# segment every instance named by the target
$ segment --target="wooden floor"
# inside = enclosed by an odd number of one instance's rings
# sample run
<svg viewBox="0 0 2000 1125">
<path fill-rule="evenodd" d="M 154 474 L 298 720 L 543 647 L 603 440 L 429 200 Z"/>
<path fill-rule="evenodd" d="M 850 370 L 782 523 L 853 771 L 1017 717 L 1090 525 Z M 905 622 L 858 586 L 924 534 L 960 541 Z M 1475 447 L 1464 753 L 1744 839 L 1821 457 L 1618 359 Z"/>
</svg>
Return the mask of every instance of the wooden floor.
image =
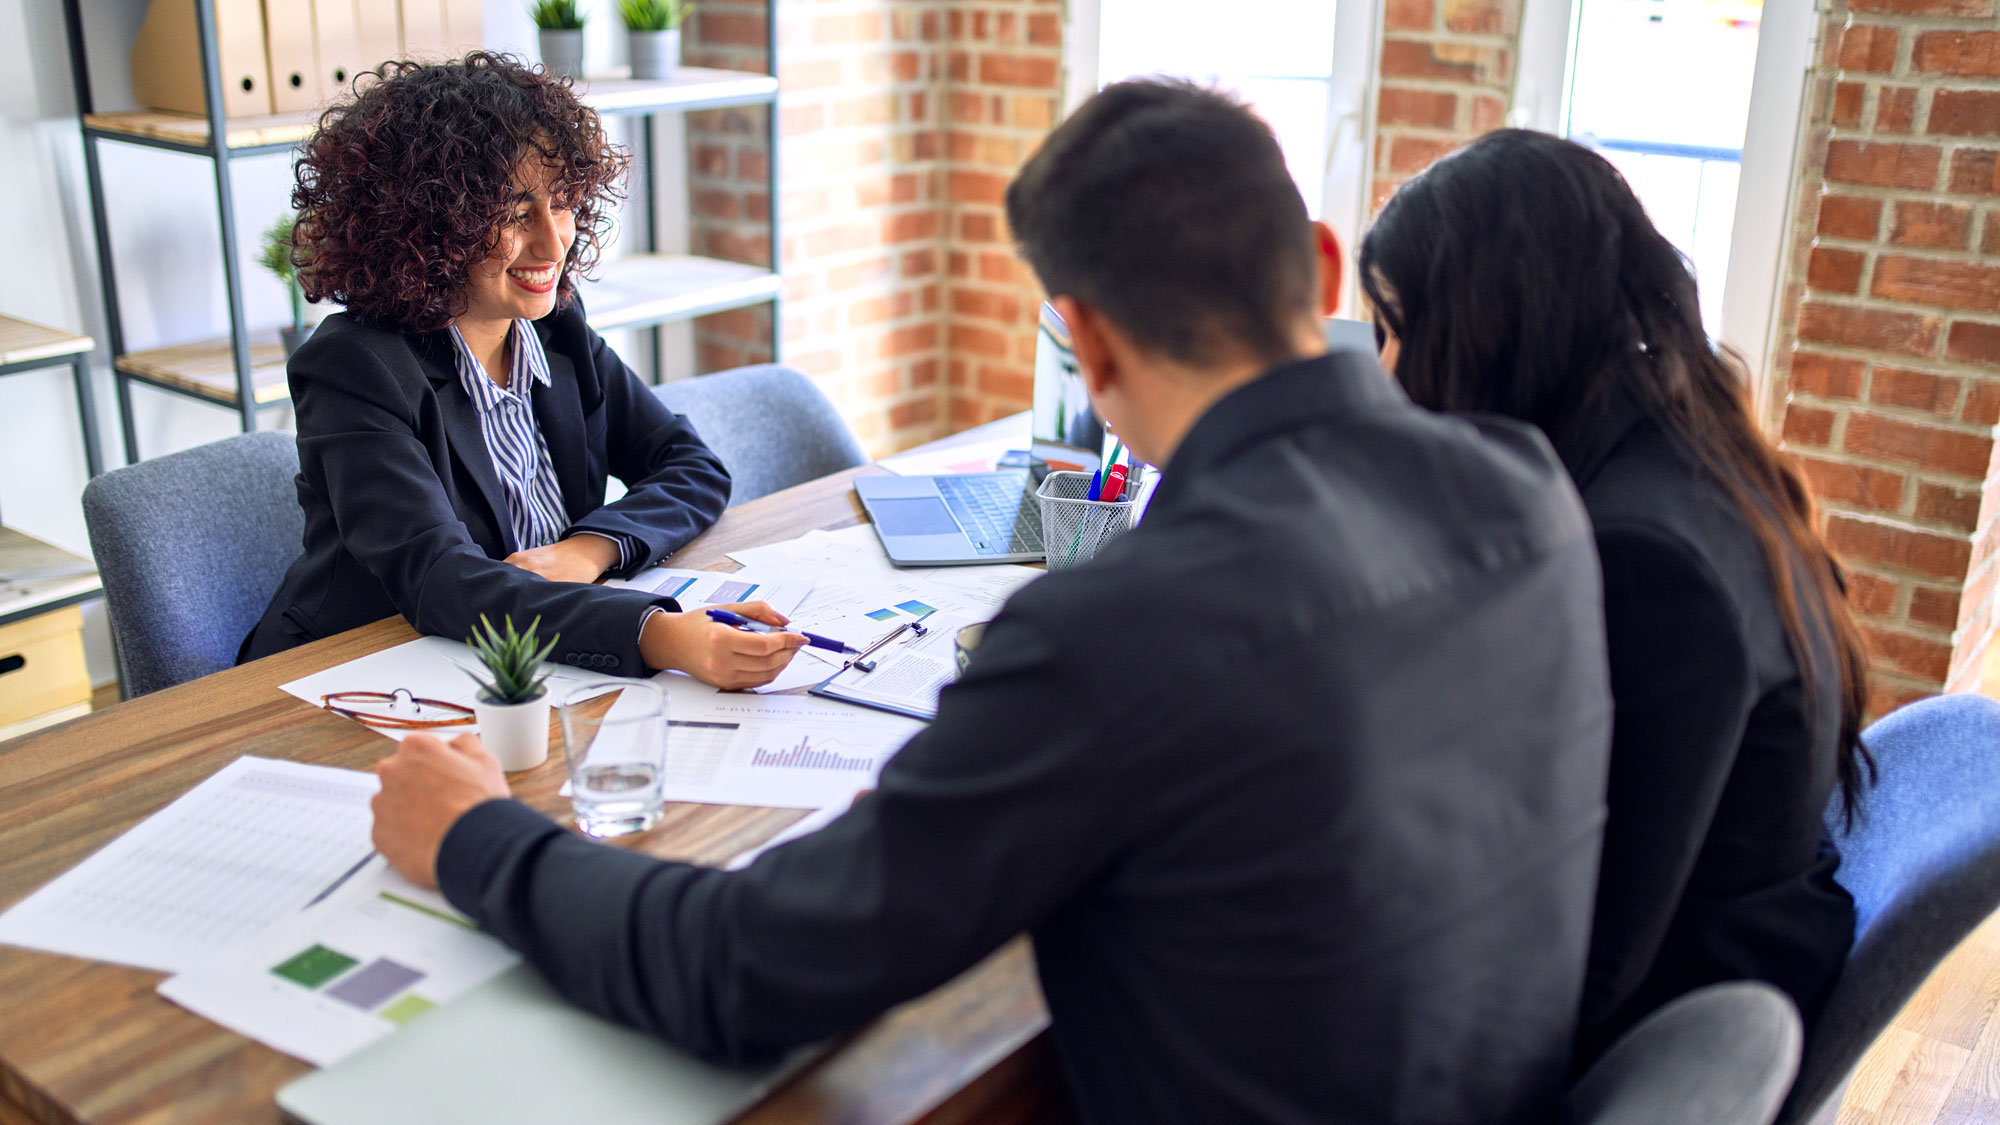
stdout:
<svg viewBox="0 0 2000 1125">
<path fill-rule="evenodd" d="M 1869 1052 L 1857 1072 L 1837 1121 L 1841 1125 L 2000 1125 L 2000 965 L 2000 914 L 1996 914 L 1970 935 L 1953 954 L 1942 963 Z"/>
<path fill-rule="evenodd" d="M 1934 973 L 1862 1061 L 1842 1107 L 1837 1125 L 2000 1125 L 2000 925 L 1998 913 L 1971 934 Z M 97 689 L 92 702 L 99 709 L 118 702 L 116 684 Z M 0 1125 L 8 1125 L 5 1113 L 0 1111 Z"/>
</svg>

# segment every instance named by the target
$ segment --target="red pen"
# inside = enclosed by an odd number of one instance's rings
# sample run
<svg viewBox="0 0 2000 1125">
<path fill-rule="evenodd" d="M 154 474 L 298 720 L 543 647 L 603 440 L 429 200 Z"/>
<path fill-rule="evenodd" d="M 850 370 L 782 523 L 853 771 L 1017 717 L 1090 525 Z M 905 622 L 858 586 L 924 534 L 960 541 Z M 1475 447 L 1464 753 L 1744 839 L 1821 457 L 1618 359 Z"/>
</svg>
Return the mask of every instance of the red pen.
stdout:
<svg viewBox="0 0 2000 1125">
<path fill-rule="evenodd" d="M 1116 502 L 1120 497 L 1126 484 L 1128 473 L 1127 466 L 1120 464 L 1112 467 L 1109 471 L 1100 498 L 1102 502 Z"/>
</svg>

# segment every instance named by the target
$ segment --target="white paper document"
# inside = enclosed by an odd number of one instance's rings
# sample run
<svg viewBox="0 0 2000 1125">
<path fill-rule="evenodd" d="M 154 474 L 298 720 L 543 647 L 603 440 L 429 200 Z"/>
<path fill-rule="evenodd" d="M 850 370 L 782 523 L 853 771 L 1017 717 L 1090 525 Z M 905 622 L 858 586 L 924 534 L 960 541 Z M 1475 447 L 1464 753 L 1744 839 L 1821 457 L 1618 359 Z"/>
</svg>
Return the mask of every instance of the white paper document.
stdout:
<svg viewBox="0 0 2000 1125">
<path fill-rule="evenodd" d="M 656 567 L 641 572 L 630 579 L 609 580 L 604 585 L 616 588 L 638 589 L 675 598 L 685 612 L 731 603 L 765 601 L 781 614 L 790 616 L 812 590 L 812 582 L 795 577 L 772 579 L 746 570 L 733 573 Z"/>
<path fill-rule="evenodd" d="M 200 965 L 217 952 L 252 938 L 299 910 L 371 853 L 369 802 L 379 785 L 373 774 L 243 756 L 0 916 L 0 942 L 172 973 Z"/>
<path fill-rule="evenodd" d="M 731 858 L 725 866 L 726 870 L 734 871 L 746 868 L 765 852 L 791 841 L 817 832 L 842 816 L 850 808 L 850 803 L 835 803 L 809 813 L 777 833 L 769 839 L 742 852 Z"/>
<path fill-rule="evenodd" d="M 1029 449 L 1030 439 L 1024 431 L 1011 436 L 958 445 L 943 449 L 898 454 L 880 459 L 876 465 L 892 473 L 907 476 L 929 476 L 986 472 L 995 471 L 1001 458 L 1011 451 Z"/>
<path fill-rule="evenodd" d="M 918 720 L 811 696 L 721 692 L 681 674 L 663 673 L 654 678 L 668 690 L 668 746 L 662 793 L 666 801 L 818 809 L 833 803 L 845 807 L 858 791 L 871 788 L 886 761 L 925 725 Z"/>
<path fill-rule="evenodd" d="M 769 694 L 793 691 L 819 684 L 839 669 L 842 658 L 829 651 L 810 647 L 804 647 L 796 651 L 792 660 L 773 681 L 749 690 L 762 694 Z"/>
<path fill-rule="evenodd" d="M 794 574 L 826 584 L 840 583 L 855 591 L 917 599 L 941 609 L 980 619 L 991 618 L 1013 591 L 1045 574 L 1038 568 L 1008 564 L 967 566 L 898 568 L 888 559 L 873 528 L 865 524 L 833 531 L 815 531 L 788 541 L 729 552 L 731 558 L 762 573 Z M 800 610 L 802 616 L 823 591 L 817 589 Z"/>
<path fill-rule="evenodd" d="M 922 633 L 912 630 L 892 638 L 865 661 L 857 660 L 816 690 L 817 694 L 930 719 L 936 716 L 940 694 L 957 676 L 955 644 L 957 631 L 975 622 L 955 615 L 937 614 L 922 620 Z"/>
<path fill-rule="evenodd" d="M 480 687 L 470 672 L 479 665 L 463 643 L 436 637 L 424 637 L 349 661 L 282 685 L 281 690 L 315 706 L 323 706 L 324 695 L 356 691 L 392 694 L 405 690 L 416 699 L 429 699 L 470 708 Z M 623 682 L 624 677 L 548 663 L 551 698 L 558 701 L 571 688 L 593 684 Z M 449 739 L 465 733 L 477 733 L 477 725 L 470 723 L 429 729 L 425 732 Z M 407 729 L 369 727 L 380 734 L 399 741 L 415 731 Z M 435 717 L 456 718 L 456 713 L 438 710 Z"/>
<path fill-rule="evenodd" d="M 481 932 L 438 895 L 406 882 L 377 857 L 326 900 L 292 916 L 253 940 L 159 985 L 161 994 L 200 1015 L 312 1064 L 325 1067 L 499 974 L 520 960 L 497 939 Z"/>
</svg>

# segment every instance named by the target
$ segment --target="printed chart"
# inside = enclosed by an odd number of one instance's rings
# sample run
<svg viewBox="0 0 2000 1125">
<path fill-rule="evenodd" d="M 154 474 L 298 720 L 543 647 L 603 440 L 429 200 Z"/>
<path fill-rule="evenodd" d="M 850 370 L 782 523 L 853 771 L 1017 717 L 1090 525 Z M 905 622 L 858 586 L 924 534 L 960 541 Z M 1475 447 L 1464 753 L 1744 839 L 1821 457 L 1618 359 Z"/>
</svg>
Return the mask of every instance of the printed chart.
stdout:
<svg viewBox="0 0 2000 1125">
<path fill-rule="evenodd" d="M 377 858 L 326 901 L 298 915 L 242 949 L 163 982 L 161 994 L 210 1019 L 316 1065 L 327 1065 L 438 1007 L 516 963 L 516 956 L 454 911 L 442 897 L 405 882 Z"/>
<path fill-rule="evenodd" d="M 670 801 L 819 809 L 833 803 L 845 808 L 858 790 L 870 788 L 885 762 L 924 725 L 916 720 L 803 696 L 718 693 L 683 676 L 665 680 L 669 696 L 667 763 L 663 778 L 663 798 Z"/>
</svg>

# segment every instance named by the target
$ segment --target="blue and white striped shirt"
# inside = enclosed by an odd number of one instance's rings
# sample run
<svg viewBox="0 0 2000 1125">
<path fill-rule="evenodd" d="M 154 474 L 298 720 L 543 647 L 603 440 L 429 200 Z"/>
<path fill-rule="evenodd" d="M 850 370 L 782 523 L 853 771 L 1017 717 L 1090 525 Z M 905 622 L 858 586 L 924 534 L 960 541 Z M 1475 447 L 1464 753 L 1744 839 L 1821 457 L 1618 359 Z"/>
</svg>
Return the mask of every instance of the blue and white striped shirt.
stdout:
<svg viewBox="0 0 2000 1125">
<path fill-rule="evenodd" d="M 546 356 L 530 323 L 517 319 L 511 328 L 513 363 L 505 389 L 490 379 L 454 324 L 450 330 L 456 346 L 456 371 L 479 416 L 482 433 L 504 496 L 509 523 L 519 551 L 545 546 L 561 540 L 569 524 L 547 443 L 537 424 L 530 397 L 536 385 L 551 386 Z M 628 564 L 629 547 L 618 536 L 604 536 L 618 545 L 620 570 Z"/>
</svg>

